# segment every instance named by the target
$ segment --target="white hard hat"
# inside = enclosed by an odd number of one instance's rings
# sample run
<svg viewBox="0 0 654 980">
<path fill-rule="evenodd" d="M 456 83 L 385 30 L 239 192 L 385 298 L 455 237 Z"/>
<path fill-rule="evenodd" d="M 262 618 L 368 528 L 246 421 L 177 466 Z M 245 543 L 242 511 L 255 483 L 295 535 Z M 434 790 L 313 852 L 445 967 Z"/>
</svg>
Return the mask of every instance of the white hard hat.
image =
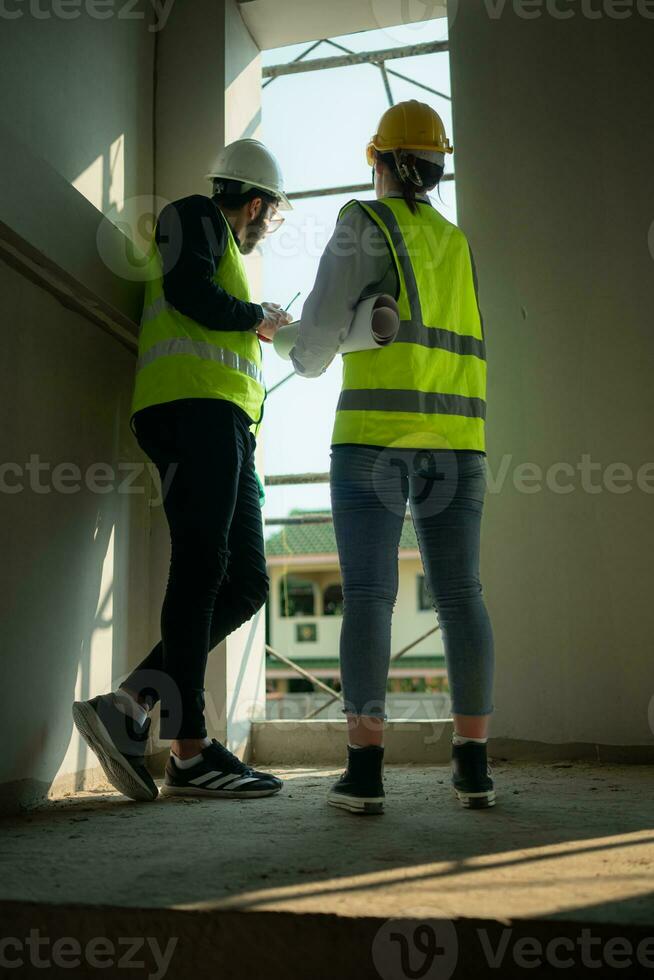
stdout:
<svg viewBox="0 0 654 980">
<path fill-rule="evenodd" d="M 293 208 L 283 190 L 283 178 L 280 166 L 275 156 L 258 140 L 248 138 L 235 141 L 227 146 L 219 153 L 214 165 L 207 175 L 208 179 L 217 179 L 222 178 L 242 182 L 244 192 L 252 188 L 258 188 L 278 198 L 280 209 L 289 210 Z"/>
</svg>

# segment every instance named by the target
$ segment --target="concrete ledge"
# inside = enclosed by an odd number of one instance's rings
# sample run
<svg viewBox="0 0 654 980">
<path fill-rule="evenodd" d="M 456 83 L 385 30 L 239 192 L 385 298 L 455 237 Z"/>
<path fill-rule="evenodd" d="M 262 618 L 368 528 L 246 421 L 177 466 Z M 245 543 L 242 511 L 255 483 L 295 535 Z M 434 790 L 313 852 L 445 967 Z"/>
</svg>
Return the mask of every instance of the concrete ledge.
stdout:
<svg viewBox="0 0 654 980">
<path fill-rule="evenodd" d="M 598 743 L 567 742 L 563 743 L 547 743 L 529 740 L 498 738 L 490 738 L 489 743 L 489 754 L 495 759 L 505 761 L 551 762 L 564 760 L 641 765 L 654 763 L 654 744 L 644 745 L 609 745 Z"/>
<path fill-rule="evenodd" d="M 341 766 L 345 756 L 346 721 L 295 720 L 253 723 L 247 756 L 249 762 L 264 766 Z M 489 755 L 492 762 L 526 762 L 549 763 L 563 761 L 634 765 L 654 765 L 654 745 L 609 745 L 589 743 L 544 743 L 520 739 L 490 738 Z M 386 760 L 389 765 L 449 765 L 452 721 L 398 721 L 388 723 L 386 741 Z M 0 816 L 7 816 L 31 809 L 47 799 L 57 799 L 83 791 L 100 792 L 109 788 L 101 767 L 95 767 L 62 776 L 50 783 L 44 780 L 24 779 L 0 784 Z M 164 748 L 147 757 L 147 766 L 155 778 L 162 778 L 169 748 Z"/>
<path fill-rule="evenodd" d="M 142 284 L 119 275 L 115 270 L 125 268 L 125 255 L 138 252 L 121 231 L 42 158 L 37 156 L 8 129 L 0 127 L 0 137 L 3 147 L 0 166 L 0 258 L 58 298 L 63 305 L 80 313 L 110 333 L 130 350 L 135 351 L 142 301 Z M 98 245 L 101 228 L 102 256 Z"/>
<path fill-rule="evenodd" d="M 347 729 L 345 721 L 290 720 L 254 723 L 252 727 L 250 759 L 260 764 L 273 765 L 340 765 L 343 760 Z M 386 738 L 386 759 L 387 763 L 445 764 L 450 762 L 451 721 L 407 721 L 397 720 L 388 723 Z"/>
<path fill-rule="evenodd" d="M 249 761 L 267 765 L 339 765 L 343 763 L 346 721 L 289 720 L 253 723 Z M 654 764 L 654 745 L 607 745 L 596 743 L 545 743 L 529 740 L 498 738 L 489 738 L 489 756 L 496 761 L 529 761 L 534 762 L 583 761 L 630 764 Z M 434 721 L 422 720 L 396 720 L 388 723 L 386 739 L 386 761 L 390 764 L 449 765 L 452 728 L 451 720 Z"/>
<path fill-rule="evenodd" d="M 335 980 L 378 980 L 422 975 L 447 978 L 498 977 L 497 963 L 489 961 L 489 952 L 501 950 L 508 936 L 513 951 L 521 941 L 529 943 L 528 966 L 535 967 L 533 947 L 541 950 L 538 978 L 560 978 L 561 968 L 541 954 L 550 944 L 567 942 L 567 949 L 578 950 L 582 932 L 592 933 L 594 955 L 616 939 L 633 950 L 651 940 L 651 926 L 593 923 L 591 931 L 578 921 L 537 919 L 441 919 L 416 910 L 413 917 L 354 917 L 329 914 L 256 911 L 247 912 L 48 905 L 0 902 L 3 933 L 14 940 L 4 955 L 18 967 L 21 977 L 40 977 L 48 965 L 53 976 L 96 977 L 99 966 L 109 969 L 109 975 L 130 978 L 156 977 L 233 980 Z M 405 937 L 404 947 L 418 959 L 411 940 L 420 933 L 439 940 L 432 953 L 433 973 L 409 972 L 398 937 Z M 502 957 L 501 980 L 523 980 L 528 970 L 509 955 Z M 60 955 L 54 945 L 57 941 L 75 943 L 78 959 L 68 949 Z M 33 944 L 36 937 L 43 941 L 37 949 Z M 32 936 L 32 949 L 24 942 Z"/>
</svg>

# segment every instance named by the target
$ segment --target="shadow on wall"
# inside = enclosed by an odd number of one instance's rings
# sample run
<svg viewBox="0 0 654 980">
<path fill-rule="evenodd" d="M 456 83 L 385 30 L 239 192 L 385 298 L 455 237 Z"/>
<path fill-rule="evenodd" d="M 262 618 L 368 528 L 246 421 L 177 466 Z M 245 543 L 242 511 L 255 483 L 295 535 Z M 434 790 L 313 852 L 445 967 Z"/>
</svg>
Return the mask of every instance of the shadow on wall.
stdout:
<svg viewBox="0 0 654 980">
<path fill-rule="evenodd" d="M 135 357 L 110 337 L 9 268 L 0 264 L 0 312 L 4 324 L 3 343 L 5 352 L 0 377 L 5 422 L 0 500 L 3 512 L 0 593 L 2 597 L 2 714 L 8 741 L 0 759 L 0 809 L 12 809 L 44 796 L 57 775 L 81 782 L 75 774 L 92 764 L 72 727 L 71 701 L 106 691 L 128 666 L 127 650 L 142 657 L 148 640 L 147 589 L 131 590 L 127 571 L 134 571 L 134 582 L 147 583 L 149 478 L 128 424 Z M 132 474 L 136 477 L 129 488 L 125 483 Z"/>
<path fill-rule="evenodd" d="M 11 685 L 15 695 L 8 711 L 24 714 L 29 723 L 21 739 L 21 717 L 13 717 L 12 730 L 18 734 L 10 753 L 11 769 L 2 776 L 18 783 L 11 795 L 26 803 L 45 795 L 65 759 L 70 742 L 75 755 L 76 788 L 82 788 L 81 772 L 89 763 L 87 751 L 80 739 L 71 740 L 70 706 L 74 698 L 92 696 L 99 677 L 104 681 L 112 628 L 112 583 L 103 591 L 103 583 L 112 566 L 113 517 L 108 506 L 101 507 L 95 514 L 76 497 L 74 505 L 64 508 L 45 508 L 37 506 L 51 531 L 46 533 L 41 551 L 35 536 L 25 554 L 26 568 L 19 580 L 11 612 L 12 634 L 9 639 L 13 667 Z"/>
</svg>

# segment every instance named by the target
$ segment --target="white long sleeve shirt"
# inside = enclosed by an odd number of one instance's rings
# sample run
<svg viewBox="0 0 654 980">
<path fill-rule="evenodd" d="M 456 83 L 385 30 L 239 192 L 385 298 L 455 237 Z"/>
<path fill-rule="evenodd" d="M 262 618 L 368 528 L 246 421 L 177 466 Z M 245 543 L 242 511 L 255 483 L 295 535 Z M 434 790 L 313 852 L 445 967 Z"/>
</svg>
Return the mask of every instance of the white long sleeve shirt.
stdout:
<svg viewBox="0 0 654 980">
<path fill-rule="evenodd" d="M 357 304 L 370 295 L 385 293 L 398 297 L 398 280 L 394 261 L 382 229 L 359 207 L 350 207 L 336 224 L 334 232 L 322 255 L 314 285 L 303 307 L 297 341 L 290 354 L 296 373 L 306 377 L 318 377 L 325 371 L 349 332 Z M 430 203 L 426 196 L 416 195 L 418 200 Z M 387 196 L 403 197 L 400 193 Z"/>
</svg>

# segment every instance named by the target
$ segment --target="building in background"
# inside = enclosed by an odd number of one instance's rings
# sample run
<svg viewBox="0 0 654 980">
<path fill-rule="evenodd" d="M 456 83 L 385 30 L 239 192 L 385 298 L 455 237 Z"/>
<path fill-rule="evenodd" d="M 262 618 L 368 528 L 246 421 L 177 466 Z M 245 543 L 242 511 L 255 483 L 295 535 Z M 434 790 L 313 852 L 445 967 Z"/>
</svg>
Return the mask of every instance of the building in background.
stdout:
<svg viewBox="0 0 654 980">
<path fill-rule="evenodd" d="M 343 604 L 341 581 L 333 523 L 288 524 L 267 540 L 267 560 L 271 583 L 267 619 L 267 640 L 270 647 L 336 690 L 340 691 L 339 644 Z M 399 560 L 399 586 L 393 621 L 392 655 L 413 644 L 419 637 L 425 637 L 390 666 L 388 710 L 390 717 L 448 717 L 449 702 L 442 636 L 438 629 L 425 636 L 438 625 L 426 584 L 413 524 L 406 520 L 400 541 Z M 312 683 L 268 653 L 267 658 L 267 718 L 303 718 L 328 701 L 327 692 L 315 691 Z M 330 513 L 295 509 L 290 518 L 327 519 Z M 341 701 L 335 701 L 318 713 L 321 718 L 340 717 Z"/>
</svg>

